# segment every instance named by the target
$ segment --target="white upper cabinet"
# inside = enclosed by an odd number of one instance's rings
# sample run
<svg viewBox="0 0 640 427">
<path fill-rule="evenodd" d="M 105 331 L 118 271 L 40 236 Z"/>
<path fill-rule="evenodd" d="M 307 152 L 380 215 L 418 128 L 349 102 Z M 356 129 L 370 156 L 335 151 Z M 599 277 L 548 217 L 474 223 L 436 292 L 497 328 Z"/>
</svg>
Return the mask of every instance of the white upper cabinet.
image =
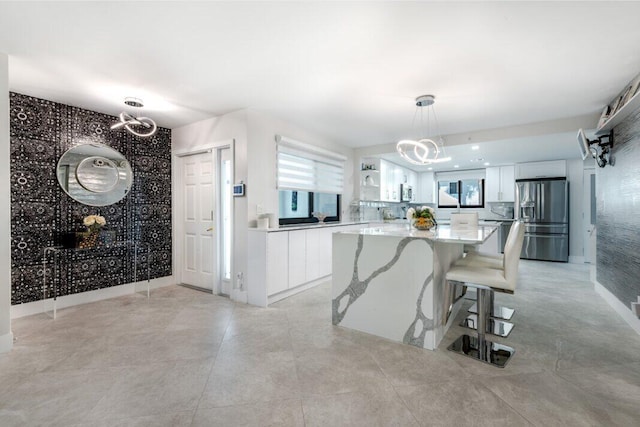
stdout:
<svg viewBox="0 0 640 427">
<path fill-rule="evenodd" d="M 406 184 L 411 186 L 415 189 L 418 184 L 418 178 L 416 173 L 393 163 L 380 159 L 367 158 L 369 159 L 363 159 L 362 164 L 365 168 L 360 171 L 360 196 L 361 200 L 396 202 L 401 202 L 401 184 Z M 368 166 L 373 169 L 367 169 Z"/>
<path fill-rule="evenodd" d="M 567 173 L 566 162 L 565 160 L 557 160 L 553 161 L 548 161 L 516 164 L 515 169 L 515 175 L 516 179 L 554 178 L 557 177 L 566 177 Z"/>
<path fill-rule="evenodd" d="M 515 202 L 515 189 L 514 166 L 503 166 L 501 167 L 492 167 L 486 169 L 485 188 L 485 202 Z"/>
</svg>

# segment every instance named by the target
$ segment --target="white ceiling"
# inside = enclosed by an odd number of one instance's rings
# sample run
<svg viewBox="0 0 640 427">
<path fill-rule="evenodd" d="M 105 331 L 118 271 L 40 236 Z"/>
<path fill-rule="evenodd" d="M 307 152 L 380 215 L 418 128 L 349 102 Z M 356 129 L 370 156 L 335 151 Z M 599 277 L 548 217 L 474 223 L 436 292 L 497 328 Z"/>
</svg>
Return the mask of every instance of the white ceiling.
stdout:
<svg viewBox="0 0 640 427">
<path fill-rule="evenodd" d="M 577 132 L 566 132 L 554 134 L 499 140 L 475 144 L 468 144 L 445 146 L 445 155 L 452 158 L 451 162 L 440 163 L 427 166 L 418 166 L 409 164 L 401 158 L 399 154 L 395 152 L 371 156 L 383 158 L 397 164 L 419 172 L 430 171 L 444 171 L 474 169 L 482 169 L 492 166 L 510 165 L 516 163 L 564 159 L 577 159 L 581 157 L 580 151 L 576 137 Z M 478 147 L 474 151 L 473 147 Z"/>
<path fill-rule="evenodd" d="M 44 2 L 0 2 L 0 51 L 10 54 L 10 90 L 113 114 L 120 113 L 124 96 L 136 96 L 146 100 L 145 112 L 161 125 L 172 128 L 242 108 L 255 108 L 289 121 L 338 142 L 354 147 L 384 144 L 410 136 L 415 96 L 434 93 L 441 135 L 537 122 L 598 112 L 640 69 L 640 24 L 640 3 L 599 2 L 471 2 L 419 3 L 377 2 L 220 3 L 208 2 Z"/>
</svg>

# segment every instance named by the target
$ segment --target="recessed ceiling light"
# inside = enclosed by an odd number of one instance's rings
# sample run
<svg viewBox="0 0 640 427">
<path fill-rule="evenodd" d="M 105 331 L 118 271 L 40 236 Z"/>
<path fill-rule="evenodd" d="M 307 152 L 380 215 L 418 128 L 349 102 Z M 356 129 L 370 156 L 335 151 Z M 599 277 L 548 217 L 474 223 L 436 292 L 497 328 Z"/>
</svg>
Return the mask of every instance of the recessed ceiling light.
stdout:
<svg viewBox="0 0 640 427">
<path fill-rule="evenodd" d="M 485 162 L 484 165 L 484 166 L 488 166 L 491 164 L 489 162 Z"/>
<path fill-rule="evenodd" d="M 480 146 L 479 148 L 479 145 L 474 145 L 470 148 L 473 150 L 479 150 Z"/>
<path fill-rule="evenodd" d="M 429 167 L 428 170 L 433 170 L 433 167 Z"/>
<path fill-rule="evenodd" d="M 459 168 L 459 165 L 454 165 L 454 168 Z"/>
<path fill-rule="evenodd" d="M 476 158 L 478 159 L 470 159 L 470 162 L 481 162 L 485 159 L 481 158 Z"/>
</svg>

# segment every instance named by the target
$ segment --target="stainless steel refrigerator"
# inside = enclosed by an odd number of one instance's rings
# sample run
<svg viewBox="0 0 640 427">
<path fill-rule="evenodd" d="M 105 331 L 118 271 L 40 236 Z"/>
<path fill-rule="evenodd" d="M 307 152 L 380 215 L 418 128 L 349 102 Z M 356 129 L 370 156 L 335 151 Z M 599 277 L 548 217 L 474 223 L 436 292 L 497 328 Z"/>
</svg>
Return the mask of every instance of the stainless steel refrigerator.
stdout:
<svg viewBox="0 0 640 427">
<path fill-rule="evenodd" d="M 516 180 L 516 190 L 515 213 L 516 218 L 525 222 L 525 234 L 521 258 L 528 259 L 568 262 L 569 250 L 569 185 L 565 178 L 543 178 L 545 179 Z"/>
</svg>

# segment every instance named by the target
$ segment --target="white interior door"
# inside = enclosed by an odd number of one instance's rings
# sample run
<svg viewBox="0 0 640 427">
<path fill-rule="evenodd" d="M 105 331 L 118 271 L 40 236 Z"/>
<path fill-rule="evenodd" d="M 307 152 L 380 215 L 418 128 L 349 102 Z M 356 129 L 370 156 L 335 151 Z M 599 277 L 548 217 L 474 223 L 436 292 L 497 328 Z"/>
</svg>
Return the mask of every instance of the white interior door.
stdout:
<svg viewBox="0 0 640 427">
<path fill-rule="evenodd" d="M 596 177 L 594 168 L 584 170 L 583 182 L 584 194 L 583 199 L 584 203 L 583 214 L 584 235 L 583 239 L 584 253 L 584 262 L 587 263 L 595 264 L 596 260 L 596 201 Z"/>
<path fill-rule="evenodd" d="M 215 167 L 213 151 L 181 157 L 182 185 L 183 234 L 182 261 L 182 282 L 185 284 L 211 290 L 213 291 L 216 271 L 216 247 L 214 233 Z"/>
</svg>

